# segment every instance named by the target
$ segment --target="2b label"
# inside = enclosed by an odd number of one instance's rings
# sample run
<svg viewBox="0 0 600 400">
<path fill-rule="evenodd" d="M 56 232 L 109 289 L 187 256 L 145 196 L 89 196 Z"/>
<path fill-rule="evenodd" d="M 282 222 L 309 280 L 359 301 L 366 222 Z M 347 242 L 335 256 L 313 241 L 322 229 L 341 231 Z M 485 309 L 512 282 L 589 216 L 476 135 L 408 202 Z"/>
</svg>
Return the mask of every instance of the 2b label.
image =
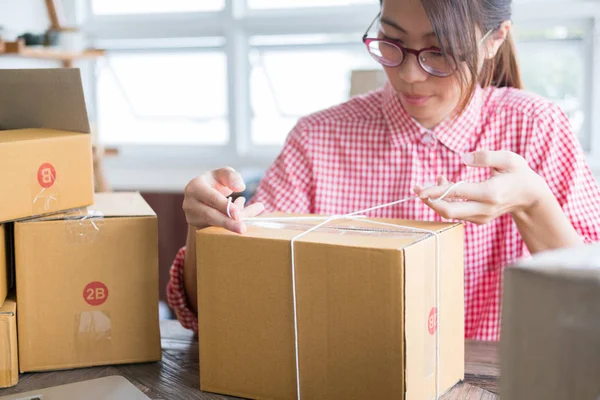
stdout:
<svg viewBox="0 0 600 400">
<path fill-rule="evenodd" d="M 56 173 L 55 169 L 53 165 L 49 163 L 44 163 L 39 167 L 37 175 L 38 182 L 42 188 L 49 188 L 55 183 L 56 177 Z"/>
<path fill-rule="evenodd" d="M 95 281 L 90 283 L 85 286 L 83 294 L 85 301 L 89 304 L 93 306 L 97 306 L 103 304 L 107 299 L 109 294 L 107 286 L 104 283 Z"/>
</svg>

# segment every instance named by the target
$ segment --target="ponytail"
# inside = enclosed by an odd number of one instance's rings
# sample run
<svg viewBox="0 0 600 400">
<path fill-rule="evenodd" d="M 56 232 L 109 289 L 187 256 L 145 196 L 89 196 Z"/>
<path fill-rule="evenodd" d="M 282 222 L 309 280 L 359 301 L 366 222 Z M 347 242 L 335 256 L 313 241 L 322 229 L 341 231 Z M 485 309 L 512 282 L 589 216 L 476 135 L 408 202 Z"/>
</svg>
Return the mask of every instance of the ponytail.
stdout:
<svg viewBox="0 0 600 400">
<path fill-rule="evenodd" d="M 481 85 L 484 87 L 488 86 L 503 87 L 510 87 L 518 89 L 522 89 L 523 85 L 519 66 L 517 61 L 515 44 L 511 33 L 509 32 L 504 42 L 501 46 L 497 54 L 493 59 L 488 61 L 481 78 Z"/>
</svg>

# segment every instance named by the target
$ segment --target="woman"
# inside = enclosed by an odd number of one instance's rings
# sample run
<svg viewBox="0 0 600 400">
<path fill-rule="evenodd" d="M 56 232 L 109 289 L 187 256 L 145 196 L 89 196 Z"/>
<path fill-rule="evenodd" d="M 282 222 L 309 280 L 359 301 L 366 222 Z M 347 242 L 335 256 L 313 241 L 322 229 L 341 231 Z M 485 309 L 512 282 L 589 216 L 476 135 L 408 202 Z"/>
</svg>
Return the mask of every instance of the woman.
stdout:
<svg viewBox="0 0 600 400">
<path fill-rule="evenodd" d="M 289 135 L 283 149 L 260 183 L 252 204 L 246 207 L 242 198 L 231 205 L 231 219 L 227 215 L 228 196 L 245 188 L 242 177 L 231 168 L 218 169 L 194 179 L 186 187 L 183 207 L 190 227 L 186 247 L 181 249 L 173 263 L 168 291 L 170 303 L 183 325 L 196 330 L 196 302 L 195 229 L 215 224 L 242 234 L 246 228 L 240 218 L 258 216 L 263 210 L 301 213 L 344 214 L 418 194 L 420 199 L 372 212 L 368 216 L 439 221 L 443 218 L 465 221 L 465 337 L 498 341 L 502 267 L 527 254 L 600 240 L 600 192 L 564 113 L 548 101 L 523 91 L 511 35 L 511 0 L 384 0 L 374 32 L 369 28 L 363 39 L 370 54 L 382 64 L 388 79 L 384 88 L 301 119 Z M 452 190 L 447 200 L 432 203 L 457 181 L 466 182 Z M 426 183 L 437 182 L 436 186 L 423 187 Z"/>
</svg>

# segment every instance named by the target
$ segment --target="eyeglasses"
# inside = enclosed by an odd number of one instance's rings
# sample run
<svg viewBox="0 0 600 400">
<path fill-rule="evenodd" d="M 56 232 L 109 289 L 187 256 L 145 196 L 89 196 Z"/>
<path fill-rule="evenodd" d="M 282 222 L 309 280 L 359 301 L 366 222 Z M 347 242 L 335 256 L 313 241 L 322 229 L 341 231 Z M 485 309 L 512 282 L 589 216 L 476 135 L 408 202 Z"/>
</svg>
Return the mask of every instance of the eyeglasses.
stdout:
<svg viewBox="0 0 600 400">
<path fill-rule="evenodd" d="M 448 77 L 455 73 L 458 68 L 455 61 L 444 54 L 436 47 L 431 47 L 418 50 L 412 49 L 405 47 L 395 40 L 380 38 L 367 38 L 369 32 L 382 13 L 379 13 L 367 29 L 363 37 L 363 41 L 372 57 L 381 64 L 387 67 L 397 67 L 403 64 L 409 54 L 415 55 L 421 68 L 428 73 L 434 76 L 441 77 Z M 482 39 L 479 44 L 483 43 L 492 31 L 489 31 Z"/>
</svg>

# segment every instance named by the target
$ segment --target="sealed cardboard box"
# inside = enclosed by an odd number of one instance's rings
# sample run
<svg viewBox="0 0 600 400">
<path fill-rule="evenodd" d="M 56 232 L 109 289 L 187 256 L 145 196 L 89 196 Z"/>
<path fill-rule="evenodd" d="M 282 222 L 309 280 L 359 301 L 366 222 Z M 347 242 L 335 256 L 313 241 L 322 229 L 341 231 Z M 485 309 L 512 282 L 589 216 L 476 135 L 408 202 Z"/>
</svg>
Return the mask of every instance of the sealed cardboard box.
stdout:
<svg viewBox="0 0 600 400">
<path fill-rule="evenodd" d="M 11 283 L 10 279 L 8 257 L 8 248 L 7 225 L 0 224 L 0 304 L 3 304 L 8 292 Z"/>
<path fill-rule="evenodd" d="M 21 372 L 62 369 L 99 365 L 155 361 L 161 358 L 160 338 L 158 322 L 158 284 L 157 217 L 150 207 L 138 193 L 104 193 L 95 195 L 95 202 L 84 214 L 45 217 L 15 223 L 14 230 L 16 279 L 19 304 L 19 348 L 20 368 Z"/>
<path fill-rule="evenodd" d="M 500 392 L 503 399 L 518 400 L 542 399 L 549 400 L 578 399 L 598 399 L 600 391 L 600 244 L 580 248 L 555 251 L 542 254 L 505 271 L 502 315 Z"/>
<path fill-rule="evenodd" d="M 18 381 L 19 374 L 18 365 L 17 330 L 16 311 L 16 303 L 14 295 L 10 295 L 0 307 L 0 388 L 4 388 L 16 385 Z"/>
<path fill-rule="evenodd" d="M 378 225 L 364 220 L 336 221 L 302 236 L 315 222 L 284 220 L 278 215 L 275 220 L 264 219 L 250 224 L 247 233 L 240 235 L 213 227 L 197 231 L 198 299 L 201 390 L 260 399 L 364 399 L 430 399 L 446 391 L 464 377 L 464 344 L 463 225 L 394 220 L 376 220 L 401 226 Z M 292 259 L 292 239 L 294 244 L 293 264 Z M 436 232 L 414 231 L 420 229 Z"/>
<path fill-rule="evenodd" d="M 93 175 L 90 131 L 79 70 L 75 69 L 58 69 L 44 70 L 36 69 L 14 70 L 0 69 L 0 222 L 14 220 L 87 206 L 93 202 Z"/>
</svg>

